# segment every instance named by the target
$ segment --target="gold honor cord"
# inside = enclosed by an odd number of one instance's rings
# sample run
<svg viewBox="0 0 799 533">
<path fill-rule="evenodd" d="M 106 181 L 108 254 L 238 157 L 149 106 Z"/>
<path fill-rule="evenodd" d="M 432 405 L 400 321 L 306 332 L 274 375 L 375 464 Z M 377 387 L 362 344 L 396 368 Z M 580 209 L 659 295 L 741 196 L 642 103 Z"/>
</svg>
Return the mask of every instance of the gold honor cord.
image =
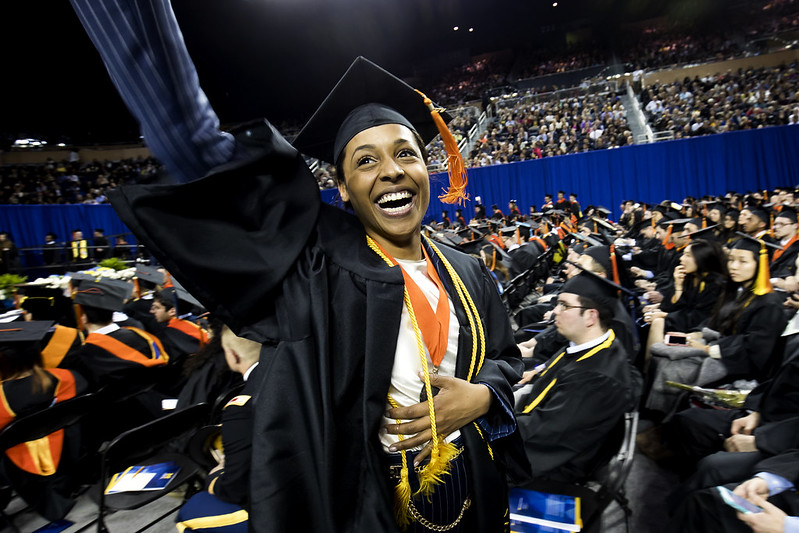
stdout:
<svg viewBox="0 0 799 533">
<path fill-rule="evenodd" d="M 458 455 L 458 449 L 451 443 L 441 442 L 437 431 L 434 402 L 430 380 L 430 372 L 424 343 L 407 288 L 404 288 L 404 301 L 414 332 L 423 370 L 431 430 L 431 441 L 432 447 L 429 463 L 418 471 L 420 487 L 415 495 L 421 494 L 430 499 L 436 485 L 443 483 L 443 476 L 449 474 L 450 460 Z M 455 285 L 456 291 L 465 309 L 472 331 L 478 331 L 481 349 L 478 371 L 482 365 L 485 353 L 485 344 L 484 333 L 474 304 L 465 286 L 459 276 L 437 248 L 425 237 L 430 247 L 442 261 Z M 395 515 L 398 524 L 404 529 L 413 517 L 409 515 L 410 487 L 406 452 L 402 449 L 402 468 L 399 481 L 395 489 Z M 367 245 L 391 267 L 395 266 L 373 239 L 367 235 Z M 472 339 L 472 353 L 468 381 L 472 378 L 477 357 L 477 342 Z M 388 401 L 392 407 L 398 407 L 394 399 L 389 396 Z"/>
</svg>

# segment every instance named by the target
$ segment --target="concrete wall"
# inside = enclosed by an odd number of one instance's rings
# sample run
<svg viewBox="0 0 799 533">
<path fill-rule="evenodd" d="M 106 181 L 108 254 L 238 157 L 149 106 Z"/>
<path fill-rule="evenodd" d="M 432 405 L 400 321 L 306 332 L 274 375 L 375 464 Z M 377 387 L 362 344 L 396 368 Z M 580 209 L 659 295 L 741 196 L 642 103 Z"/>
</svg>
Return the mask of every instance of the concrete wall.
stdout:
<svg viewBox="0 0 799 533">
<path fill-rule="evenodd" d="M 779 52 L 700 65 L 653 72 L 646 75 L 642 83 L 646 86 L 658 83 L 671 83 L 675 81 L 680 81 L 687 77 L 693 78 L 730 72 L 734 72 L 740 69 L 767 67 L 773 67 L 794 62 L 799 60 L 799 50 L 785 50 Z"/>
</svg>

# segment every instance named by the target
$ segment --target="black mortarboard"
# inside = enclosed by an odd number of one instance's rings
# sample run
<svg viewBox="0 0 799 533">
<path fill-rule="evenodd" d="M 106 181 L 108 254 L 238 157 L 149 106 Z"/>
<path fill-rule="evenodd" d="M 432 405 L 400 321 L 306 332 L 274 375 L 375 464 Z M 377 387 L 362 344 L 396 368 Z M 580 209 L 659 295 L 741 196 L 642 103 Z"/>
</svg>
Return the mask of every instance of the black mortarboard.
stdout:
<svg viewBox="0 0 799 533">
<path fill-rule="evenodd" d="M 609 312 L 613 313 L 616 300 L 617 290 L 623 289 L 614 283 L 600 276 L 582 269 L 580 273 L 570 279 L 562 286 L 561 293 L 570 293 L 589 298 L 602 307 L 606 308 Z"/>
<path fill-rule="evenodd" d="M 514 236 L 517 230 L 517 228 L 514 224 L 514 226 L 508 226 L 502 227 L 499 231 L 501 235 L 506 236 Z"/>
<path fill-rule="evenodd" d="M 96 280 L 99 276 L 80 272 L 67 272 L 65 275 L 71 278 L 73 285 L 77 285 L 83 281 L 92 281 Z"/>
<path fill-rule="evenodd" d="M 579 232 L 575 232 L 568 234 L 574 237 L 573 238 L 583 242 L 591 246 L 602 246 L 603 243 L 592 235 L 593 236 L 587 236 Z"/>
<path fill-rule="evenodd" d="M 770 242 L 755 238 L 741 232 L 736 232 L 736 235 L 741 238 L 735 241 L 734 241 L 730 247 L 732 249 L 743 249 L 751 251 L 757 256 L 761 248 L 761 244 L 767 248 L 771 248 L 772 250 L 780 250 L 781 246 L 775 244 Z"/>
<path fill-rule="evenodd" d="M 754 207 L 748 209 L 751 213 L 751 214 L 767 224 L 768 226 L 770 223 L 770 218 L 768 213 L 765 210 Z"/>
<path fill-rule="evenodd" d="M 137 278 L 158 285 L 163 285 L 165 276 L 163 271 L 159 270 L 158 267 L 147 265 L 137 264 L 135 274 Z"/>
<path fill-rule="evenodd" d="M 178 300 L 189 304 L 195 307 L 203 309 L 203 305 L 193 296 L 178 282 L 173 277 L 172 281 L 173 287 L 168 289 L 164 289 L 164 291 L 172 291 L 171 296 L 173 299 L 175 295 Z"/>
<path fill-rule="evenodd" d="M 41 341 L 53 325 L 53 321 L 45 320 L 47 321 L 18 321 L 0 324 L 0 347 L 11 344 Z"/>
<path fill-rule="evenodd" d="M 683 237 L 688 237 L 692 239 L 700 239 L 707 238 L 710 232 L 715 229 L 719 227 L 719 223 L 706 228 L 700 229 L 691 233 L 683 235 Z"/>
<path fill-rule="evenodd" d="M 606 216 L 610 214 L 612 212 L 608 209 L 603 207 L 604 206 L 600 206 L 596 208 L 596 210 L 597 212 L 605 215 Z"/>
<path fill-rule="evenodd" d="M 347 142 L 360 132 L 371 127 L 387 124 L 401 124 L 417 132 L 425 143 L 430 142 L 439 132 L 423 99 L 410 85 L 363 57 L 358 57 L 349 68 L 303 128 L 294 141 L 294 146 L 302 153 L 330 163 L 336 163 Z"/>
<path fill-rule="evenodd" d="M 751 289 L 754 294 L 762 295 L 773 291 L 770 281 L 770 274 L 769 270 L 770 254 L 767 248 L 781 249 L 781 247 L 765 241 L 751 237 L 740 232 L 735 232 L 740 238 L 732 244 L 731 249 L 742 249 L 747 250 L 753 253 L 755 259 L 758 263 L 758 269 Z"/>
<path fill-rule="evenodd" d="M 775 215 L 775 218 L 785 218 L 789 219 L 793 223 L 797 223 L 797 215 L 796 211 L 792 208 L 784 206 L 779 213 Z"/>
<path fill-rule="evenodd" d="M 82 281 L 79 288 L 73 295 L 73 299 L 74 303 L 107 310 L 120 311 L 125 300 L 130 293 L 128 289 L 119 284 L 114 283 L 89 281 Z"/>
<path fill-rule="evenodd" d="M 660 221 L 659 225 L 666 228 L 669 226 L 672 226 L 673 231 L 677 232 L 682 230 L 685 224 L 693 220 L 689 218 L 677 219 L 668 220 L 670 219 L 664 219 Z"/>
<path fill-rule="evenodd" d="M 593 246 L 585 250 L 582 254 L 588 256 L 598 263 L 609 277 L 612 275 L 612 265 L 610 257 L 610 246 L 600 245 L 598 246 Z"/>
</svg>

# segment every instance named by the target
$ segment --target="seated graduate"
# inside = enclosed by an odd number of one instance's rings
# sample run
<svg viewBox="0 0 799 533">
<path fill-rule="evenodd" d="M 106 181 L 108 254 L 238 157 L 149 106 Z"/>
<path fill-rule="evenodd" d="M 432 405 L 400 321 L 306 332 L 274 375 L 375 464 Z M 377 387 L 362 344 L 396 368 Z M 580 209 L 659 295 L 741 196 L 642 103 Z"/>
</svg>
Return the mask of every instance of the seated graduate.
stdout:
<svg viewBox="0 0 799 533">
<path fill-rule="evenodd" d="M 673 283 L 664 290 L 661 303 L 644 307 L 644 320 L 651 325 L 647 341 L 647 361 L 652 347 L 662 343 L 654 349 L 663 353 L 663 343 L 665 332 L 690 332 L 700 327 L 709 318 L 725 290 L 728 282 L 727 257 L 721 245 L 715 242 L 698 239 L 693 241 L 684 249 L 680 259 L 680 264 L 674 269 Z"/>
<path fill-rule="evenodd" d="M 58 307 L 54 304 L 58 296 L 69 301 L 60 289 L 52 289 L 53 293 L 59 293 L 58 295 L 46 296 L 26 296 L 22 298 L 19 305 L 25 312 L 25 320 L 44 321 L 42 320 L 57 321 L 47 332 L 42 340 L 42 353 L 43 368 L 58 368 L 65 357 L 79 349 L 82 345 L 85 338 L 81 330 L 57 323 L 62 318 L 59 314 Z"/>
<path fill-rule="evenodd" d="M 796 533 L 799 529 L 799 496 L 794 489 L 799 483 L 799 448 L 757 462 L 746 475 L 740 477 L 737 481 L 746 480 L 739 484 L 729 484 L 725 486 L 737 495 L 763 510 L 745 514 L 737 511 L 725 503 L 716 487 L 701 490 L 690 495 L 678 509 L 668 526 L 667 533 L 766 533 Z"/>
<path fill-rule="evenodd" d="M 151 331 L 160 339 L 169 356 L 169 369 L 171 385 L 167 391 L 177 395 L 186 382 L 182 371 L 187 360 L 196 354 L 204 346 L 208 343 L 208 332 L 202 327 L 187 319 L 191 314 L 192 308 L 200 305 L 183 287 L 167 287 L 157 292 L 152 300 L 151 313 L 155 321 Z"/>
<path fill-rule="evenodd" d="M 86 382 L 78 373 L 63 369 L 43 369 L 40 343 L 52 325 L 52 321 L 17 321 L 0 324 L 0 431 L 19 417 L 47 408 L 53 404 L 75 397 L 86 389 Z M 70 496 L 73 487 L 69 470 L 79 451 L 80 435 L 77 426 L 64 430 L 60 430 L 33 442 L 24 443 L 7 450 L 0 464 L 0 478 L 5 477 L 17 493 L 40 515 L 51 521 L 62 519 L 75 503 Z"/>
<path fill-rule="evenodd" d="M 155 319 L 151 312 L 151 308 L 156 291 L 161 289 L 164 284 L 165 276 L 164 270 L 154 266 L 136 264 L 136 272 L 134 280 L 137 290 L 134 298 L 124 304 L 122 311 L 129 316 L 141 322 L 146 330 L 152 333 Z"/>
<path fill-rule="evenodd" d="M 570 344 L 549 360 L 533 379 L 531 389 L 518 396 L 516 402 L 517 421 L 531 467 L 533 479 L 572 482 L 584 479 L 607 459 L 601 446 L 626 413 L 636 407 L 640 393 L 640 377 L 628 361 L 628 355 L 610 327 L 616 300 L 616 288 L 601 277 L 587 273 L 580 273 L 565 283 L 555 306 L 555 326 Z"/>
<path fill-rule="evenodd" d="M 211 470 L 206 480 L 206 489 L 192 497 L 181 509 L 176 519 L 179 529 L 185 531 L 200 531 L 212 527 L 220 533 L 247 532 L 248 511 L 250 507 L 249 492 L 253 427 L 253 397 L 257 395 L 261 382 L 258 372 L 261 344 L 236 336 L 229 328 L 224 327 L 221 334 L 226 363 L 232 371 L 241 374 L 246 383 L 242 392 L 227 403 L 223 410 L 221 425 L 223 456 L 218 466 Z"/>
<path fill-rule="evenodd" d="M 780 248 L 774 252 L 771 258 L 770 268 L 771 282 L 774 288 L 792 292 L 799 290 L 799 284 L 796 277 L 797 267 L 797 260 L 799 256 L 799 239 L 797 233 L 799 226 L 796 211 L 792 208 L 786 206 L 776 215 L 773 225 L 774 236 Z"/>
<path fill-rule="evenodd" d="M 680 333 L 687 337 L 687 346 L 674 346 L 662 356 L 653 353 L 650 363 L 649 375 L 652 381 L 652 388 L 647 397 L 646 408 L 668 414 L 676 408 L 679 397 L 678 391 L 666 385 L 667 380 L 693 385 L 707 385 L 721 380 L 750 379 L 762 380 L 770 378 L 782 358 L 782 353 L 774 353 L 774 349 L 787 321 L 783 312 L 781 298 L 774 294 L 769 282 L 768 258 L 764 242 L 746 236 L 735 242 L 730 252 L 728 266 L 731 281 L 702 332 Z"/>
<path fill-rule="evenodd" d="M 113 322 L 113 313 L 122 307 L 125 296 L 124 290 L 119 287 L 100 282 L 83 281 L 73 297 L 73 301 L 81 307 L 81 320 L 88 334 L 82 348 L 65 358 L 62 367 L 78 370 L 87 379 L 94 390 L 106 384 L 123 382 L 132 378 L 146 379 L 146 370 L 167 365 L 169 358 L 160 341 L 152 335 L 140 329 L 120 326 Z"/>
<path fill-rule="evenodd" d="M 681 493 L 686 494 L 699 489 L 737 481 L 746 477 L 757 462 L 765 458 L 799 447 L 799 360 L 794 352 L 780 368 L 773 378 L 756 387 L 747 397 L 742 408 L 725 410 L 709 409 L 687 409 L 679 413 L 663 428 L 666 447 L 678 455 L 691 477 L 681 487 Z"/>
</svg>

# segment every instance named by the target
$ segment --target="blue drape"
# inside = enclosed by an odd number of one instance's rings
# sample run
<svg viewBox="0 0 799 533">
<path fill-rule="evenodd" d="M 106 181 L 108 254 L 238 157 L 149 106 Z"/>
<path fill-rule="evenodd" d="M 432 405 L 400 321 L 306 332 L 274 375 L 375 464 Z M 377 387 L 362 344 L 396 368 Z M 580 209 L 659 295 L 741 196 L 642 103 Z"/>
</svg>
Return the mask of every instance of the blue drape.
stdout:
<svg viewBox="0 0 799 533">
<path fill-rule="evenodd" d="M 462 206 L 467 220 L 472 216 L 475 196 L 480 196 L 484 205 L 498 204 L 506 213 L 508 200 L 516 198 L 523 213 L 531 204 L 542 205 L 544 193 L 576 192 L 581 205 L 602 205 L 613 211 L 612 219 L 620 215 L 619 204 L 626 199 L 652 203 L 666 199 L 681 201 L 685 196 L 722 195 L 729 190 L 741 192 L 795 185 L 799 180 L 799 126 L 780 126 L 607 150 L 481 168 L 469 169 L 469 201 Z M 0 209 L 0 230 L 8 230 L 19 247 L 41 246 L 48 231 L 56 232 L 59 241 L 69 240 L 72 229 L 80 228 L 89 239 L 94 228 L 104 228 L 107 235 L 128 232 L 109 205 L 2 205 Z M 433 174 L 431 178 L 431 200 L 425 221 L 440 219 L 441 209 L 446 209 L 453 221 L 456 206 L 442 204 L 436 197 L 446 182 L 446 174 Z M 324 202 L 336 203 L 337 189 L 321 191 Z"/>
</svg>

